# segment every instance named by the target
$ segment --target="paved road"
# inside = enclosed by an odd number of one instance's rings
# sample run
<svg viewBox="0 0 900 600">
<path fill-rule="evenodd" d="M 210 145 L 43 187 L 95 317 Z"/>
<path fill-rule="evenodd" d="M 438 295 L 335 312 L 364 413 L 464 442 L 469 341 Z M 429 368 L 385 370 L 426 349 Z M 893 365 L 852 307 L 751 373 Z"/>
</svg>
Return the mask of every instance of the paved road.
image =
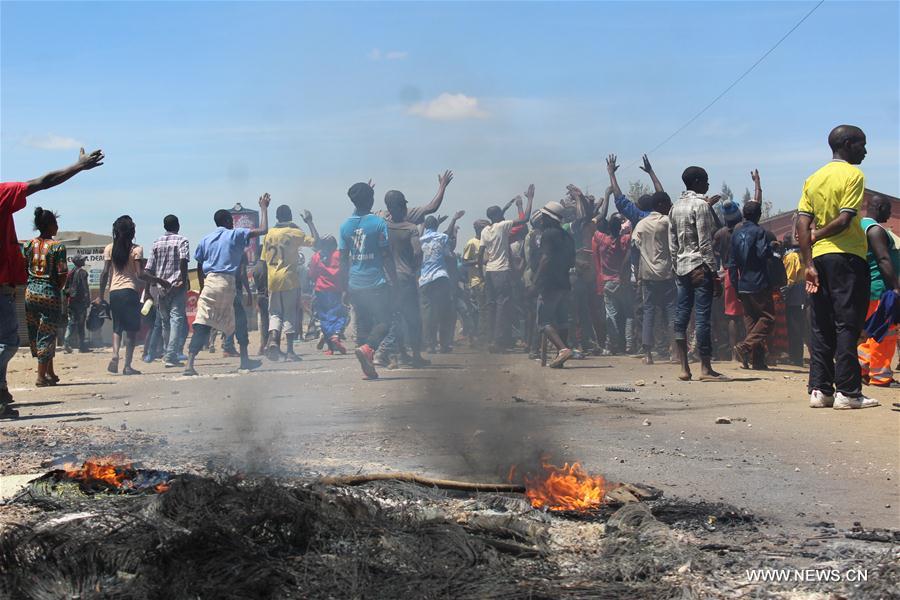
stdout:
<svg viewBox="0 0 900 600">
<path fill-rule="evenodd" d="M 361 382 L 355 358 L 319 356 L 305 343 L 306 361 L 294 364 L 268 364 L 248 376 L 231 373 L 235 361 L 208 354 L 198 361 L 201 378 L 185 378 L 156 364 L 143 366 L 143 376 L 111 376 L 104 371 L 108 353 L 60 355 L 60 372 L 68 385 L 38 390 L 28 385 L 34 377 L 30 358 L 16 357 L 11 380 L 24 418 L 0 424 L 4 428 L 31 424 L 106 425 L 161 433 L 186 456 L 212 456 L 243 469 L 306 470 L 337 472 L 412 470 L 438 476 L 493 480 L 504 477 L 513 463 L 526 470 L 545 452 L 556 462 L 576 461 L 614 481 L 643 482 L 662 488 L 669 495 L 729 502 L 788 526 L 824 520 L 848 526 L 857 520 L 870 527 L 900 527 L 900 490 L 897 485 L 900 454 L 900 412 L 890 410 L 900 394 L 890 389 L 878 395 L 884 406 L 864 411 L 813 410 L 806 407 L 805 374 L 796 368 L 779 368 L 759 375 L 723 364 L 723 371 L 745 380 L 726 383 L 677 382 L 673 365 L 644 366 L 630 358 L 596 358 L 571 362 L 565 370 L 542 369 L 521 355 L 495 356 L 467 352 L 435 357 L 434 369 L 385 371 L 381 381 Z M 605 385 L 639 383 L 634 392 L 607 392 Z M 732 424 L 715 424 L 719 416 L 731 417 Z"/>
</svg>

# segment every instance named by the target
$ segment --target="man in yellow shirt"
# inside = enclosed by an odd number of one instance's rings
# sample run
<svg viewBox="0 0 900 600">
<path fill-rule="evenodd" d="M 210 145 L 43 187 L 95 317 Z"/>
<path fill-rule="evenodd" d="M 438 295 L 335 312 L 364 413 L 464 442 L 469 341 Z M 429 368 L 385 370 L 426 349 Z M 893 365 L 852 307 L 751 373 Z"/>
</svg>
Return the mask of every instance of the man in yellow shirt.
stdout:
<svg viewBox="0 0 900 600">
<path fill-rule="evenodd" d="M 485 284 L 482 274 L 482 266 L 479 262 L 479 256 L 482 243 L 480 238 L 483 229 L 490 223 L 483 219 L 479 219 L 474 222 L 475 236 L 466 243 L 462 255 L 463 264 L 468 270 L 468 279 L 467 283 L 471 301 L 477 311 L 477 325 L 476 330 L 479 344 L 488 341 L 487 328 L 486 299 Z"/>
<path fill-rule="evenodd" d="M 300 281 L 300 248 L 313 245 L 318 236 L 309 211 L 304 211 L 303 217 L 313 236 L 306 235 L 292 220 L 292 212 L 288 205 L 280 205 L 276 211 L 277 224 L 266 234 L 262 249 L 261 258 L 267 265 L 267 272 L 269 296 L 269 344 L 266 350 L 266 357 L 274 362 L 283 356 L 280 350 L 280 337 L 283 330 L 286 340 L 285 360 L 298 361 L 302 359 L 294 352 L 293 344 L 301 330 L 302 311 Z"/>
<path fill-rule="evenodd" d="M 878 406 L 878 402 L 863 395 L 860 369 L 856 349 L 857 340 L 864 324 L 869 294 L 869 274 L 866 260 L 867 240 L 860 223 L 864 194 L 864 175 L 857 167 L 866 156 L 866 136 L 860 128 L 842 124 L 830 132 L 828 141 L 833 153 L 833 160 L 818 170 L 806 180 L 798 208 L 798 233 L 801 257 L 805 268 L 806 291 L 810 294 L 811 326 L 809 390 L 811 408 L 851 409 Z"/>
</svg>

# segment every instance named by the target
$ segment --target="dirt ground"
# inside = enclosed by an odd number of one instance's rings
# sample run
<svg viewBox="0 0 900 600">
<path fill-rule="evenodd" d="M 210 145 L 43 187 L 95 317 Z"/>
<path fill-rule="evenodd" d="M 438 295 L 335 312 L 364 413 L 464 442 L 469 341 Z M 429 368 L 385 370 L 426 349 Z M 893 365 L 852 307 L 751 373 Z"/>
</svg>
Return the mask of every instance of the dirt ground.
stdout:
<svg viewBox="0 0 900 600">
<path fill-rule="evenodd" d="M 777 367 L 767 372 L 743 371 L 734 364 L 718 365 L 736 381 L 725 383 L 677 382 L 672 364 L 645 366 L 635 358 L 599 357 L 570 362 L 564 370 L 543 369 L 523 355 L 483 355 L 460 348 L 455 354 L 435 356 L 432 369 L 383 371 L 381 381 L 362 382 L 354 357 L 326 357 L 304 342 L 302 363 L 270 363 L 250 374 L 235 374 L 236 360 L 205 352 L 197 362 L 202 376 L 188 379 L 158 363 L 136 365 L 144 374 L 127 377 L 105 373 L 109 351 L 58 356 L 59 387 L 35 389 L 33 360 L 23 352 L 11 361 L 11 384 L 22 418 L 0 423 L 0 475 L 40 472 L 42 463 L 70 454 L 81 457 L 121 450 L 137 461 L 182 471 L 218 469 L 259 473 L 296 474 L 410 471 L 442 477 L 502 482 L 509 468 L 547 453 L 553 462 L 575 461 L 613 481 L 638 482 L 661 488 L 667 496 L 733 504 L 791 530 L 824 521 L 848 528 L 856 521 L 867 527 L 900 528 L 900 489 L 897 484 L 900 453 L 900 414 L 890 406 L 900 398 L 896 390 L 878 390 L 879 408 L 856 411 L 813 410 L 806 407 L 805 372 L 793 367 Z M 635 391 L 605 391 L 608 385 L 632 386 Z M 729 417 L 731 424 L 716 424 L 718 417 Z"/>
</svg>

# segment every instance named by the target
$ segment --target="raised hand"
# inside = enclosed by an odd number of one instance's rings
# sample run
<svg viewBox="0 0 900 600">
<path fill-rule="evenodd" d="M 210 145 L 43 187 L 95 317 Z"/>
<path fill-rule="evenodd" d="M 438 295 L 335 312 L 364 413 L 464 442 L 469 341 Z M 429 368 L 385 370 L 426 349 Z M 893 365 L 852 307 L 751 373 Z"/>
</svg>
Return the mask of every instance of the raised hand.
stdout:
<svg viewBox="0 0 900 600">
<path fill-rule="evenodd" d="M 445 189 L 449 185 L 453 178 L 453 174 L 451 170 L 446 170 L 443 174 L 438 176 L 439 184 L 439 188 Z"/>
<path fill-rule="evenodd" d="M 706 200 L 710 207 L 714 206 L 714 205 L 720 201 L 721 197 L 721 195 L 716 195 L 709 197 L 707 197 Z"/>
<path fill-rule="evenodd" d="M 607 166 L 607 170 L 610 175 L 614 174 L 618 168 L 618 165 L 616 164 L 617 158 L 615 154 L 610 154 L 606 161 Z"/>
<path fill-rule="evenodd" d="M 442 223 L 448 219 L 448 216 L 446 215 L 441 215 L 443 216 L 438 216 L 437 219 L 438 225 L 442 224 Z"/>
<path fill-rule="evenodd" d="M 527 199 L 532 200 L 533 200 L 534 196 L 535 190 L 534 184 L 530 184 L 524 194 Z"/>
<path fill-rule="evenodd" d="M 639 168 L 647 174 L 652 174 L 653 170 L 647 155 L 643 153 L 642 158 L 642 164 Z"/>
<path fill-rule="evenodd" d="M 367 183 L 367 184 L 370 188 L 374 190 L 375 186 L 375 185 L 374 181 L 370 178 Z"/>
<path fill-rule="evenodd" d="M 460 210 L 455 213 L 453 218 L 454 220 L 458 220 L 462 218 L 465 214 L 465 210 Z"/>
<path fill-rule="evenodd" d="M 754 184 L 758 185 L 760 182 L 760 178 L 759 174 L 758 169 L 754 169 L 750 174 Z"/>
<path fill-rule="evenodd" d="M 101 165 L 102 165 L 105 157 L 102 150 L 98 149 L 89 154 L 86 154 L 84 148 L 80 148 L 78 164 L 82 170 L 89 170 Z"/>
<path fill-rule="evenodd" d="M 522 195 L 518 195 L 514 198 L 514 202 L 519 210 L 521 212 L 523 205 Z"/>
<path fill-rule="evenodd" d="M 572 200 L 577 200 L 583 196 L 583 192 L 578 187 L 573 184 L 566 185 L 567 193 Z"/>
<path fill-rule="evenodd" d="M 267 209 L 270 203 L 271 199 L 269 194 L 268 193 L 264 193 L 259 199 L 259 206 L 264 209 Z"/>
<path fill-rule="evenodd" d="M 305 223 L 309 223 L 313 221 L 313 217 L 310 211 L 304 208 L 301 212 L 301 216 L 303 220 Z"/>
</svg>

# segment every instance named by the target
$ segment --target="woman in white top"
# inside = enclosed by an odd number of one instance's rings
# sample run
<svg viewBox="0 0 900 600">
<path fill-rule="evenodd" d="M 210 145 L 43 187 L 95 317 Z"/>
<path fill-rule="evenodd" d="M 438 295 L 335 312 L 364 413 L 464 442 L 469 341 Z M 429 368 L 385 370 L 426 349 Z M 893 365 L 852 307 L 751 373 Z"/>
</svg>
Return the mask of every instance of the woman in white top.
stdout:
<svg viewBox="0 0 900 600">
<path fill-rule="evenodd" d="M 145 284 L 141 282 L 161 285 L 165 290 L 172 286 L 168 281 L 154 276 L 143 270 L 143 252 L 142 247 L 133 243 L 136 231 L 134 223 L 130 216 L 125 215 L 118 218 L 113 225 L 113 242 L 105 247 L 104 253 L 105 265 L 101 275 L 99 296 L 96 302 L 103 302 L 108 284 L 109 284 L 109 303 L 113 324 L 113 356 L 108 366 L 108 371 L 117 374 L 122 334 L 126 334 L 126 345 L 123 375 L 136 375 L 141 373 L 131 367 L 137 334 L 141 326 L 140 303 L 140 290 Z"/>
</svg>

